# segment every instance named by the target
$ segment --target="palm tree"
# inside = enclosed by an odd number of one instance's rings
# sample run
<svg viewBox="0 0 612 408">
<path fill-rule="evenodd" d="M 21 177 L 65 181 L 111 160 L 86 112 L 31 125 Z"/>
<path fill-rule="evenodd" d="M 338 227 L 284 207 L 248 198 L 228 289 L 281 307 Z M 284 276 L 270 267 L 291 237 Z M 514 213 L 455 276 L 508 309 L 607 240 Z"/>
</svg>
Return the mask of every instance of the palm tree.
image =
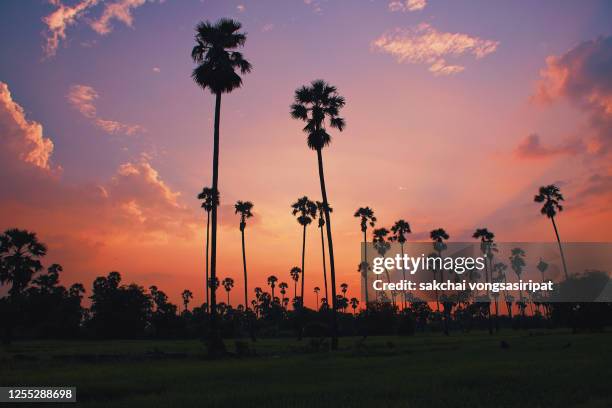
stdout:
<svg viewBox="0 0 612 408">
<path fill-rule="evenodd" d="M 231 277 L 226 277 L 221 283 L 227 293 L 227 305 L 230 306 L 230 292 L 231 290 L 234 286 L 234 281 Z"/>
<path fill-rule="evenodd" d="M 511 265 L 511 267 L 517 276 L 520 281 L 523 268 L 526 266 L 525 259 L 525 251 L 520 248 L 513 248 L 511 251 L 511 255 L 509 258 Z M 519 286 L 519 299 L 521 311 L 524 316 L 524 306 L 522 292 Z"/>
<path fill-rule="evenodd" d="M 394 235 L 389 239 L 396 242 L 400 243 L 402 259 L 404 256 L 404 245 L 406 241 L 405 235 L 411 233 L 410 225 L 406 220 L 400 219 L 391 227 L 391 231 Z M 403 302 L 403 308 L 406 308 L 406 291 L 404 291 Z M 405 281 L 406 279 L 405 270 L 406 269 L 402 268 L 402 276 Z"/>
<path fill-rule="evenodd" d="M 559 203 L 565 199 L 556 185 L 549 185 L 540 187 L 538 194 L 534 196 L 534 201 L 540 203 L 544 203 L 541 209 L 541 213 L 551 219 L 554 230 L 557 240 L 563 265 L 566 280 L 569 278 L 564 254 L 555 220 L 555 215 L 563 210 L 563 206 Z"/>
<path fill-rule="evenodd" d="M 290 270 L 290 275 L 292 279 L 294 282 L 294 298 L 297 298 L 297 285 L 301 273 L 301 269 L 298 266 L 294 267 Z"/>
<path fill-rule="evenodd" d="M 433 242 L 434 249 L 437 253 L 438 257 L 442 257 L 441 256 L 442 251 L 446 249 L 446 245 L 443 240 L 449 240 L 449 236 L 443 228 L 438 228 L 430 232 L 430 237 Z M 439 302 L 439 298 L 437 290 L 436 293 L 436 299 L 437 311 L 440 312 Z M 441 270 L 441 282 L 443 279 L 443 270 Z M 435 279 L 435 275 L 436 271 L 434 269 L 434 281 Z"/>
<path fill-rule="evenodd" d="M 320 288 L 318 287 L 314 287 L 314 290 L 313 290 L 316 296 L 316 309 L 320 308 L 319 307 L 319 302 L 318 298 L 320 290 Z"/>
<path fill-rule="evenodd" d="M 347 283 L 343 283 L 339 286 L 341 287 L 341 291 L 344 297 L 346 297 L 346 294 L 348 289 L 348 285 Z"/>
<path fill-rule="evenodd" d="M 342 132 L 345 126 L 345 120 L 339 116 L 339 111 L 345 104 L 345 99 L 337 93 L 337 89 L 322 80 L 315 80 L 308 86 L 303 86 L 295 91 L 294 103 L 291 107 L 291 117 L 304 121 L 307 125 L 302 129 L 307 135 L 307 144 L 310 149 L 315 150 L 317 154 L 318 168 L 325 218 L 330 260 L 330 272 L 333 304 L 332 323 L 332 350 L 336 350 L 338 346 L 337 327 L 337 303 L 335 281 L 335 266 L 329 204 L 325 183 L 323 164 L 322 149 L 331 143 L 331 136 L 327 131 L 326 121 L 330 128 L 335 128 Z"/>
<path fill-rule="evenodd" d="M 282 303 L 285 304 L 285 299 L 286 291 L 288 287 L 288 284 L 285 282 L 281 282 L 279 285 L 280 292 L 282 296 Z"/>
<path fill-rule="evenodd" d="M 326 266 L 325 247 L 323 227 L 325 226 L 325 222 L 324 207 L 323 203 L 319 201 L 316 201 L 317 208 L 318 212 L 318 226 L 320 231 L 321 239 L 322 252 L 323 272 L 325 293 L 325 297 L 328 298 L 327 270 Z M 327 206 L 330 213 L 334 211 L 331 207 Z"/>
<path fill-rule="evenodd" d="M 369 300 L 368 297 L 368 280 L 367 245 L 367 231 L 368 225 L 373 228 L 376 222 L 376 218 L 374 215 L 374 211 L 369 207 L 361 207 L 355 212 L 354 217 L 360 218 L 360 224 L 361 230 L 363 234 L 364 244 L 364 255 L 362 264 L 360 266 L 365 288 L 365 295 L 366 309 L 367 309 Z"/>
<path fill-rule="evenodd" d="M 184 306 L 184 310 L 187 311 L 188 309 L 188 305 L 190 301 L 193 297 L 193 295 L 191 291 L 187 289 L 185 289 L 181 294 Z"/>
<path fill-rule="evenodd" d="M 353 311 L 354 316 L 356 314 L 356 310 L 359 304 L 359 302 L 357 298 L 354 297 L 350 299 L 350 303 L 353 310 Z"/>
<path fill-rule="evenodd" d="M 493 279 L 492 260 L 493 242 L 495 235 L 486 228 L 477 228 L 473 234 L 473 238 L 482 240 L 481 241 L 480 247 L 483 254 L 486 258 L 484 263 L 485 269 L 485 282 L 489 283 L 489 269 L 491 269 L 490 274 L 492 283 Z M 493 333 L 491 322 L 490 299 L 490 293 L 487 287 L 487 306 L 488 304 L 487 312 L 489 324 L 489 334 Z M 497 310 L 497 299 L 495 299 L 495 306 Z"/>
<path fill-rule="evenodd" d="M 305 258 L 306 228 L 317 215 L 317 207 L 314 201 L 309 200 L 307 196 L 303 196 L 294 203 L 292 205 L 292 214 L 297 217 L 297 221 L 303 228 L 302 258 L 301 268 L 302 272 L 301 283 L 301 298 L 304 299 L 304 282 L 305 268 L 304 266 Z"/>
<path fill-rule="evenodd" d="M 245 236 L 246 220 L 254 215 L 251 211 L 253 207 L 252 203 L 248 201 L 238 201 L 235 205 L 235 213 L 240 215 L 240 225 L 242 248 L 243 267 L 244 279 L 244 293 L 245 309 L 248 304 L 248 295 L 247 272 L 246 260 L 245 245 Z"/>
<path fill-rule="evenodd" d="M 267 282 L 270 287 L 271 287 L 272 297 L 274 300 L 274 291 L 276 284 L 276 283 L 278 280 L 278 278 L 276 276 L 272 275 L 267 278 Z"/>
<path fill-rule="evenodd" d="M 39 242 L 36 234 L 26 230 L 12 229 L 7 229 L 0 237 L 0 284 L 5 284 L 10 283 L 12 286 L 8 293 L 12 296 L 19 296 L 27 286 L 31 280 L 33 275 L 42 269 L 42 265 L 39 259 L 46 255 L 47 249 L 45 245 Z"/>
<path fill-rule="evenodd" d="M 213 208 L 214 207 L 219 205 L 219 194 L 214 195 L 212 188 L 204 187 L 202 191 L 198 196 L 198 199 L 203 200 L 201 207 L 205 210 L 207 215 L 206 228 L 206 237 L 205 258 L 206 278 L 205 282 L 208 282 L 209 278 L 209 241 L 210 219 L 210 214 Z M 209 301 L 209 289 L 207 284 L 205 284 L 206 296 L 206 302 L 207 308 Z"/>
<path fill-rule="evenodd" d="M 243 46 L 246 41 L 246 34 L 239 32 L 242 26 L 239 22 L 229 19 L 222 19 L 214 23 L 208 21 L 200 22 L 196 27 L 195 44 L 190 55 L 197 66 L 192 73 L 192 79 L 204 90 L 208 89 L 215 97 L 215 108 L 212 183 L 213 197 L 217 196 L 219 192 L 218 184 L 219 162 L 219 136 L 221 101 L 221 94 L 231 92 L 242 85 L 242 79 L 236 71 L 237 69 L 243 75 L 251 71 L 251 65 L 236 49 Z M 213 289 L 210 296 L 211 316 L 210 321 L 212 334 L 209 353 L 214 355 L 224 347 L 217 330 L 216 319 L 216 294 Z M 210 275 L 212 280 L 216 279 L 217 230 L 217 206 L 213 206 L 211 213 Z"/>
</svg>

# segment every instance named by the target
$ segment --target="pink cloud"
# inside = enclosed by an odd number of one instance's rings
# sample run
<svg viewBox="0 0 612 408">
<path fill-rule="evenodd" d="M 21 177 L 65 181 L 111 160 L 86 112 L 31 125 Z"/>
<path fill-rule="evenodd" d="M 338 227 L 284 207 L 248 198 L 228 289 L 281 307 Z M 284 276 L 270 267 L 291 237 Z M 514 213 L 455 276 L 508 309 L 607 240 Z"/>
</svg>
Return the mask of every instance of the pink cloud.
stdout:
<svg viewBox="0 0 612 408">
<path fill-rule="evenodd" d="M 112 21 L 116 20 L 123 23 L 129 27 L 133 27 L 133 20 L 132 11 L 137 8 L 145 4 L 147 0 L 116 0 L 115 2 L 106 4 L 101 16 L 96 20 L 91 23 L 91 28 L 99 34 L 104 35 L 108 34 L 113 30 Z"/>
<path fill-rule="evenodd" d="M 389 10 L 393 12 L 401 11 L 404 12 L 410 12 L 423 10 L 427 4 L 427 0 L 402 0 L 404 1 L 394 0 L 396 1 L 391 1 L 388 5 Z"/>
<path fill-rule="evenodd" d="M 413 28 L 407 29 L 396 28 L 396 29 L 385 33 L 372 42 L 372 49 L 392 55 L 400 63 L 425 64 L 429 65 L 429 71 L 436 75 L 451 75 L 463 71 L 466 67 L 459 65 L 454 65 L 447 62 L 447 58 L 454 58 L 467 55 L 471 55 L 478 59 L 495 52 L 500 42 L 483 39 L 460 33 L 440 32 L 427 23 L 423 23 Z"/>
<path fill-rule="evenodd" d="M 585 148 L 580 140 L 574 140 L 568 141 L 561 145 L 557 146 L 547 147 L 542 145 L 538 134 L 530 134 L 523 139 L 515 149 L 514 153 L 517 157 L 525 159 L 541 159 L 564 155 L 575 155 L 584 152 Z"/>
<path fill-rule="evenodd" d="M 58 7 L 55 11 L 43 18 L 43 22 L 46 24 L 48 31 L 45 36 L 46 41 L 44 47 L 45 56 L 50 57 L 55 55 L 60 42 L 66 39 L 66 29 L 70 26 L 75 24 L 78 18 L 86 13 L 89 9 L 97 4 L 99 0 L 83 0 L 72 6 L 66 6 L 59 0 L 50 0 L 51 5 Z"/>
<path fill-rule="evenodd" d="M 115 120 L 105 119 L 98 116 L 95 102 L 100 96 L 92 86 L 76 84 L 71 86 L 67 98 L 70 104 L 85 117 L 92 120 L 95 125 L 109 134 L 122 134 L 130 136 L 145 131 L 144 127 L 134 124 L 126 124 Z"/>
</svg>

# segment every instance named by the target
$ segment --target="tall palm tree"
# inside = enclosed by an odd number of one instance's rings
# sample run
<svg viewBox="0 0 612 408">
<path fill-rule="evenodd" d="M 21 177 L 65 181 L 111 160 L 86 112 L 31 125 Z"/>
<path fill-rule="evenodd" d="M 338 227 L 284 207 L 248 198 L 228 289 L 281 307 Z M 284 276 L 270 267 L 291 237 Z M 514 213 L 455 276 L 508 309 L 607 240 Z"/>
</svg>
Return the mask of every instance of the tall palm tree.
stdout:
<svg viewBox="0 0 612 408">
<path fill-rule="evenodd" d="M 234 281 L 231 277 L 226 277 L 221 283 L 227 293 L 227 305 L 230 306 L 230 292 L 234 286 Z"/>
<path fill-rule="evenodd" d="M 219 194 L 214 195 L 212 188 L 204 187 L 202 191 L 197 198 L 203 201 L 201 206 L 206 212 L 207 216 L 206 225 L 206 229 L 205 264 L 206 278 L 205 282 L 208 282 L 209 278 L 209 243 L 210 221 L 210 214 L 214 207 L 219 205 Z M 207 308 L 209 303 L 209 288 L 207 283 L 205 284 L 206 296 L 206 302 Z"/>
<path fill-rule="evenodd" d="M 520 248 L 513 248 L 511 251 L 511 255 L 509 258 L 511 267 L 517 276 L 520 282 L 523 269 L 526 265 L 525 259 L 525 255 L 526 255 L 524 250 Z M 519 287 L 519 303 L 521 310 L 521 314 L 524 315 L 524 305 L 522 292 Z"/>
<path fill-rule="evenodd" d="M 367 309 L 369 300 L 368 297 L 368 276 L 367 247 L 367 231 L 368 225 L 373 228 L 377 220 L 374 215 L 374 211 L 369 207 L 361 207 L 355 212 L 354 217 L 360 218 L 360 224 L 361 230 L 363 234 L 364 246 L 364 255 L 362 263 L 360 266 L 365 288 L 365 295 L 366 309 Z"/>
<path fill-rule="evenodd" d="M 446 245 L 444 241 L 449 239 L 450 236 L 447 233 L 443 228 L 438 228 L 430 232 L 430 237 L 432 240 L 434 249 L 440 258 L 442 251 L 446 249 Z M 440 312 L 439 299 L 438 293 L 436 290 L 436 299 L 437 311 Z M 443 274 L 443 270 L 441 270 L 441 281 L 444 279 Z M 435 278 L 435 269 L 434 271 L 434 280 Z"/>
<path fill-rule="evenodd" d="M 31 280 L 33 275 L 42 269 L 42 265 L 39 259 L 46 255 L 47 251 L 46 246 L 39 241 L 35 233 L 30 232 L 26 230 L 12 229 L 7 229 L 0 237 L 0 284 L 12 284 L 11 289 L 7 292 L 12 296 L 19 296 L 27 286 Z"/>
<path fill-rule="evenodd" d="M 346 294 L 348 289 L 348 285 L 347 283 L 343 283 L 339 286 L 341 287 L 341 291 L 343 295 L 343 297 L 346 297 Z"/>
<path fill-rule="evenodd" d="M 328 126 L 342 131 L 345 127 L 345 120 L 339 116 L 340 109 L 345 105 L 345 99 L 339 95 L 336 88 L 322 80 L 315 80 L 308 86 L 301 87 L 295 91 L 294 102 L 291 107 L 291 117 L 307 122 L 303 130 L 307 135 L 307 144 L 309 148 L 316 151 L 317 156 L 319 176 L 325 217 L 330 261 L 330 276 L 331 280 L 333 305 L 332 322 L 332 350 L 336 350 L 338 346 L 337 327 L 337 304 L 335 280 L 335 266 L 329 204 L 325 182 L 323 164 L 322 149 L 331 143 L 331 135 L 327 132 Z"/>
<path fill-rule="evenodd" d="M 276 281 L 277 283 L 278 279 L 276 276 L 272 275 L 267 278 L 267 282 L 268 284 L 271 288 L 272 295 L 272 299 L 274 299 L 275 293 Z"/>
<path fill-rule="evenodd" d="M 316 296 L 316 305 L 315 309 L 318 309 L 319 307 L 319 298 L 320 288 L 317 286 L 316 288 L 315 286 L 313 290 Z"/>
<path fill-rule="evenodd" d="M 181 294 L 184 306 L 184 310 L 187 311 L 188 309 L 188 305 L 190 301 L 193 297 L 193 293 L 190 290 L 186 289 Z"/>
<path fill-rule="evenodd" d="M 302 258 L 301 265 L 302 276 L 301 279 L 301 298 L 304 299 L 304 286 L 305 265 L 304 267 L 305 257 L 306 229 L 307 227 L 317 215 L 317 207 L 314 201 L 309 200 L 307 196 L 303 196 L 291 205 L 292 209 L 292 214 L 297 217 L 297 221 L 303 228 Z"/>
<path fill-rule="evenodd" d="M 325 297 L 328 298 L 327 270 L 326 266 L 325 247 L 323 227 L 325 226 L 325 222 L 324 207 L 323 203 L 319 201 L 316 201 L 318 212 L 318 226 L 320 231 L 322 252 L 323 270 Z M 331 207 L 327 206 L 330 213 L 334 211 Z"/>
<path fill-rule="evenodd" d="M 301 269 L 298 266 L 294 267 L 290 270 L 290 275 L 292 279 L 294 282 L 294 298 L 297 298 L 297 285 L 301 273 Z"/>
<path fill-rule="evenodd" d="M 410 225 L 406 220 L 400 219 L 391 227 L 391 231 L 393 235 L 390 240 L 400 243 L 402 259 L 404 256 L 404 245 L 406 241 L 406 234 L 411 233 Z M 403 308 L 406 308 L 406 291 L 403 291 Z M 402 276 L 405 281 L 406 279 L 405 270 L 406 269 L 402 268 Z"/>
<path fill-rule="evenodd" d="M 540 187 L 538 194 L 534 196 L 534 201 L 540 203 L 544 203 L 541 209 L 541 213 L 551 219 L 558 244 L 566 279 L 570 278 L 569 277 L 563 250 L 557 226 L 556 227 L 555 217 L 557 213 L 563 211 L 563 206 L 559 203 L 565 199 L 556 185 L 549 185 Z"/>
<path fill-rule="evenodd" d="M 235 205 L 235 213 L 240 215 L 240 225 L 242 248 L 243 267 L 244 279 L 244 294 L 245 308 L 247 308 L 248 302 L 248 295 L 247 272 L 246 260 L 245 245 L 245 236 L 246 220 L 252 217 L 253 215 L 251 211 L 253 207 L 252 203 L 248 201 L 238 201 Z"/>
<path fill-rule="evenodd" d="M 197 65 L 191 74 L 194 81 L 204 90 L 208 89 L 215 97 L 215 105 L 212 184 L 213 196 L 217 196 L 219 190 L 218 186 L 219 168 L 219 138 L 221 99 L 222 93 L 229 93 L 238 88 L 242 85 L 242 79 L 236 71 L 245 74 L 251 71 L 251 65 L 240 52 L 235 51 L 238 47 L 242 47 L 246 41 L 246 35 L 240 32 L 241 26 L 239 22 L 229 19 L 221 19 L 215 23 L 205 21 L 197 24 L 195 37 L 196 45 L 192 48 L 191 57 Z M 212 334 L 209 351 L 213 355 L 222 350 L 223 346 L 216 324 L 216 294 L 213 289 L 210 298 L 211 316 L 210 321 Z M 217 278 L 216 274 L 217 234 L 217 206 L 213 206 L 211 213 L 210 275 L 213 280 Z"/>
<path fill-rule="evenodd" d="M 473 238 L 482 240 L 480 245 L 481 251 L 486 259 L 484 264 L 485 268 L 485 282 L 493 281 L 492 259 L 493 243 L 495 235 L 486 228 L 477 228 L 473 234 Z M 487 312 L 489 327 L 489 334 L 493 333 L 491 322 L 490 299 L 490 293 L 487 287 L 487 306 L 488 304 Z M 495 306 L 497 309 L 497 299 L 495 299 Z"/>
</svg>

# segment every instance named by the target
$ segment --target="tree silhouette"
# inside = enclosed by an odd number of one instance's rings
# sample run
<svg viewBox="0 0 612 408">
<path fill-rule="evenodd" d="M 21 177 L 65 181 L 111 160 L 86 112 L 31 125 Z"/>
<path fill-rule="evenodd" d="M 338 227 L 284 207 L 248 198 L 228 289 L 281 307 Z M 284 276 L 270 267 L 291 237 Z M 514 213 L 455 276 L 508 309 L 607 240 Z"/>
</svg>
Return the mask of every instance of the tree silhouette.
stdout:
<svg viewBox="0 0 612 408">
<path fill-rule="evenodd" d="M 353 315 L 357 314 L 356 313 L 356 310 L 359 304 L 359 300 L 356 298 L 354 297 L 350 299 L 350 304 L 353 310 Z"/>
<path fill-rule="evenodd" d="M 330 274 L 332 290 L 333 307 L 332 320 L 332 351 L 338 348 L 336 289 L 335 284 L 335 266 L 329 204 L 325 183 L 323 164 L 322 149 L 331 143 L 331 136 L 327 131 L 327 124 L 331 127 L 342 131 L 345 126 L 345 120 L 339 116 L 339 111 L 345 104 L 345 99 L 339 95 L 336 88 L 322 80 L 315 80 L 308 86 L 303 86 L 295 91 L 294 103 L 291 107 L 291 117 L 307 122 L 303 130 L 307 135 L 307 144 L 309 148 L 316 151 L 317 155 L 319 175 L 326 224 L 330 263 Z"/>
<path fill-rule="evenodd" d="M 39 259 L 46 255 L 47 250 L 46 246 L 39 241 L 35 233 L 30 232 L 26 230 L 14 229 L 7 229 L 0 237 L 0 284 L 11 284 L 9 295 L 18 297 L 30 282 L 34 274 L 42 269 L 42 265 Z"/>
<path fill-rule="evenodd" d="M 205 282 L 206 300 L 206 304 L 209 305 L 209 288 L 207 283 L 209 279 L 209 246 L 210 214 L 214 207 L 219 206 L 219 194 L 213 194 L 212 188 L 204 187 L 201 193 L 198 194 L 198 199 L 203 200 L 201 206 L 205 211 L 207 215 L 206 224 L 205 266 L 206 278 Z"/>
<path fill-rule="evenodd" d="M 307 227 L 317 215 L 317 207 L 314 201 L 309 200 L 307 196 L 303 196 L 294 203 L 292 205 L 292 214 L 297 217 L 297 221 L 303 228 L 302 257 L 301 268 L 302 272 L 301 283 L 301 298 L 304 299 L 304 281 L 305 269 L 304 265 L 305 259 L 306 229 Z"/>
<path fill-rule="evenodd" d="M 320 288 L 318 287 L 314 287 L 314 290 L 313 290 L 316 296 L 316 304 L 315 309 L 318 309 L 319 307 L 319 296 Z"/>
<path fill-rule="evenodd" d="M 288 286 L 289 285 L 285 282 L 281 282 L 279 285 L 280 292 L 282 297 L 282 302 L 284 306 L 285 305 L 286 293 Z"/>
<path fill-rule="evenodd" d="M 325 247 L 323 227 L 325 226 L 325 208 L 322 202 L 316 201 L 317 208 L 318 212 L 318 227 L 320 231 L 321 240 L 322 256 L 323 274 L 324 282 L 325 296 L 327 299 L 328 295 L 327 270 L 326 265 Z M 328 206 L 329 213 L 333 212 L 332 208 Z"/>
<path fill-rule="evenodd" d="M 369 266 L 367 260 L 367 231 L 368 225 L 373 228 L 377 220 L 374 215 L 374 211 L 369 207 L 361 207 L 355 212 L 354 217 L 360 218 L 360 227 L 363 234 L 364 246 L 364 255 L 362 263 L 360 266 L 362 277 L 364 281 L 365 287 L 365 294 L 366 310 L 368 307 L 368 272 Z"/>
<path fill-rule="evenodd" d="M 227 305 L 231 307 L 230 300 L 230 292 L 231 290 L 234 286 L 234 281 L 231 277 L 226 277 L 221 283 L 227 293 Z"/>
<path fill-rule="evenodd" d="M 493 280 L 492 259 L 493 248 L 494 242 L 493 242 L 495 235 L 486 228 L 478 228 L 472 235 L 473 238 L 481 240 L 480 249 L 486 259 L 484 264 L 485 268 L 485 282 L 487 283 Z M 487 287 L 487 312 L 489 323 L 489 334 L 492 334 L 490 303 L 490 293 Z M 497 311 L 497 300 L 495 300 L 495 306 Z M 492 279 L 488 279 L 490 275 Z"/>
<path fill-rule="evenodd" d="M 446 245 L 443 240 L 449 240 L 449 236 L 443 228 L 438 228 L 430 232 L 430 237 L 432 240 L 434 249 L 440 258 L 442 251 L 446 249 Z M 439 299 L 439 295 L 437 289 L 435 293 L 436 297 L 437 312 L 441 311 L 440 310 Z M 436 277 L 436 272 L 434 268 L 434 281 Z M 441 280 L 443 280 L 443 271 L 441 271 Z"/>
<path fill-rule="evenodd" d="M 298 266 L 294 267 L 290 270 L 290 275 L 292 279 L 294 282 L 294 298 L 297 298 L 297 285 L 301 273 L 301 269 Z"/>
<path fill-rule="evenodd" d="M 401 248 L 401 253 L 402 259 L 404 256 L 404 245 L 406 241 L 406 234 L 411 233 L 410 225 L 406 220 L 400 219 L 391 227 L 391 231 L 393 235 L 389 240 L 399 243 Z M 405 290 L 403 293 L 403 308 L 406 308 L 406 296 L 407 294 Z M 406 279 L 405 270 L 406 269 L 402 268 L 402 276 L 405 281 Z"/>
<path fill-rule="evenodd" d="M 272 275 L 267 278 L 267 282 L 268 284 L 271 288 L 272 294 L 272 298 L 274 298 L 274 291 L 276 284 L 276 283 L 278 280 L 278 278 L 276 276 Z"/>
<path fill-rule="evenodd" d="M 184 309 L 186 312 L 188 309 L 188 305 L 190 301 L 193 297 L 193 293 L 190 290 L 186 289 L 182 292 L 181 296 L 183 301 Z"/>
<path fill-rule="evenodd" d="M 247 36 L 240 32 L 241 26 L 239 22 L 229 19 L 222 19 L 214 23 L 208 21 L 200 22 L 196 27 L 195 44 L 190 55 L 197 66 L 192 73 L 192 79 L 204 90 L 208 89 L 215 97 L 215 108 L 213 154 L 212 188 L 214 197 L 218 195 L 219 159 L 219 136 L 221 101 L 221 94 L 231 92 L 242 85 L 242 78 L 237 74 L 236 70 L 243 74 L 251 72 L 251 64 L 235 49 L 244 45 Z M 216 356 L 224 347 L 217 329 L 216 316 L 216 294 L 213 289 L 210 297 L 211 315 L 210 319 L 211 331 L 211 337 L 209 341 L 209 353 Z M 216 280 L 217 228 L 217 206 L 213 206 L 211 214 L 210 277 Z"/>
<path fill-rule="evenodd" d="M 344 297 L 346 297 L 346 294 L 348 289 L 348 285 L 347 283 L 343 283 L 339 286 L 341 287 L 341 291 Z"/>
<path fill-rule="evenodd" d="M 525 251 L 520 248 L 513 248 L 511 251 L 511 255 L 509 258 L 511 267 L 517 276 L 520 281 L 523 268 L 526 266 L 525 259 Z M 522 291 L 519 286 L 519 307 L 521 308 L 521 312 L 524 316 L 524 306 Z"/>
<path fill-rule="evenodd" d="M 555 217 L 557 213 L 563 211 L 563 206 L 559 203 L 565 199 L 556 185 L 549 185 L 540 187 L 538 194 L 534 196 L 534 201 L 540 203 L 544 203 L 541 209 L 541 214 L 545 215 L 550 218 L 552 223 L 558 244 L 560 253 L 562 260 L 566 280 L 569 276 L 563 250 L 557 226 L 556 227 Z"/>
<path fill-rule="evenodd" d="M 238 201 L 235 205 L 235 213 L 240 215 L 240 229 L 241 233 L 242 253 L 243 266 L 244 280 L 244 294 L 245 308 L 247 308 L 248 302 L 248 295 L 247 272 L 246 260 L 245 243 L 245 236 L 246 220 L 252 217 L 253 215 L 251 211 L 253 207 L 252 203 L 248 201 Z"/>
</svg>

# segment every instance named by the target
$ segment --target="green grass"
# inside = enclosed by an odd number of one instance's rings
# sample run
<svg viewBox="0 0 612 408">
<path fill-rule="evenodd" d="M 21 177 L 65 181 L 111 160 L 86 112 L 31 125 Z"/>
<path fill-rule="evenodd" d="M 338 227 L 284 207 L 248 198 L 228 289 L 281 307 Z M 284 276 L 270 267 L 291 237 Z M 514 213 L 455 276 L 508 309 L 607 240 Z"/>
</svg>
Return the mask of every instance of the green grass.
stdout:
<svg viewBox="0 0 612 408">
<path fill-rule="evenodd" d="M 206 360 L 203 346 L 198 341 L 35 342 L 18 343 L 0 352 L 0 385 L 52 385 L 77 386 L 79 404 L 90 407 L 138 407 L 175 406 L 230 407 L 312 407 L 321 406 L 358 407 L 612 407 L 612 334 L 572 334 L 561 332 L 542 332 L 532 333 L 506 331 L 492 337 L 485 333 L 455 334 L 448 338 L 433 334 L 403 338 L 397 337 L 369 338 L 361 346 L 356 338 L 341 338 L 341 350 L 336 353 L 311 351 L 308 340 L 261 340 L 251 346 L 258 352 L 256 357 L 227 359 L 215 361 Z M 500 347 L 501 338 L 511 345 L 507 350 Z M 233 350 L 233 341 L 227 341 L 228 348 Z"/>
</svg>

